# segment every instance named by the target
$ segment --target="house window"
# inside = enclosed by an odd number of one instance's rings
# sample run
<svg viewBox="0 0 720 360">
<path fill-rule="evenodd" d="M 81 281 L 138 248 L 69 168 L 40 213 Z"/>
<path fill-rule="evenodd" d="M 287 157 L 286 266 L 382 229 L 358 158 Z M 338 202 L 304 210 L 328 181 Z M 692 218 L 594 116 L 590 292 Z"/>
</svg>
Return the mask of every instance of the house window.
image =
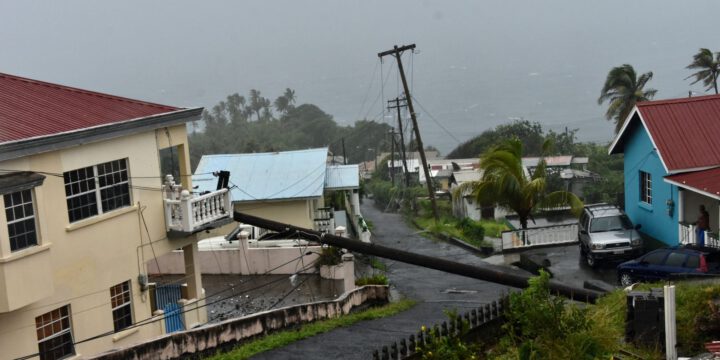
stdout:
<svg viewBox="0 0 720 360">
<path fill-rule="evenodd" d="M 61 359 L 75 354 L 71 326 L 69 305 L 68 305 L 49 312 L 35 318 L 36 330 L 38 340 L 40 359 L 42 360 L 49 359 L 47 360 Z"/>
<path fill-rule="evenodd" d="M 110 288 L 112 312 L 115 332 L 117 332 L 132 325 L 131 303 L 130 288 L 130 280 L 127 281 Z"/>
<path fill-rule="evenodd" d="M 33 203 L 32 189 L 27 189 L 3 195 L 4 199 L 9 241 L 11 251 L 18 251 L 38 244 L 37 237 L 35 214 Z"/>
<path fill-rule="evenodd" d="M 651 174 L 640 170 L 640 200 L 648 204 L 652 204 L 652 178 Z"/>
<path fill-rule="evenodd" d="M 130 196 L 127 163 L 127 159 L 121 159 L 101 164 L 70 171 L 64 173 L 64 179 L 69 221 L 74 222 L 122 207 L 130 206 Z"/>
</svg>

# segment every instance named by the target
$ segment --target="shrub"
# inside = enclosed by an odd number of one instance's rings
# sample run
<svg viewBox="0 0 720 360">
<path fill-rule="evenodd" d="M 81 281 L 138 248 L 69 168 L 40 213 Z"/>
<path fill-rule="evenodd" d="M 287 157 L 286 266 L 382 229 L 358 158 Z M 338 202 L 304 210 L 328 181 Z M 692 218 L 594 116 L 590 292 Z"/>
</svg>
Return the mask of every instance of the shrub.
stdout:
<svg viewBox="0 0 720 360">
<path fill-rule="evenodd" d="M 388 285 L 388 278 L 383 274 L 375 274 L 375 275 L 363 277 L 356 279 L 355 284 L 358 286 L 371 285 Z"/>
<path fill-rule="evenodd" d="M 459 333 L 446 336 L 442 336 L 437 328 L 427 329 L 424 325 L 421 329 L 426 335 L 426 343 L 421 345 L 416 349 L 421 355 L 421 359 L 426 360 L 454 360 L 477 359 L 482 358 L 480 345 L 476 343 L 469 343 L 462 340 L 469 331 L 469 325 L 468 321 L 463 319 L 458 316 L 456 311 L 444 311 L 451 322 L 460 320 L 461 328 Z"/>
<path fill-rule="evenodd" d="M 341 249 L 331 246 L 323 247 L 316 263 L 316 266 L 324 266 L 322 265 L 330 266 L 337 265 L 342 262 L 342 253 Z"/>
<path fill-rule="evenodd" d="M 472 239 L 476 241 L 481 241 L 484 239 L 485 229 L 480 223 L 469 218 L 466 217 L 459 221 L 458 225 L 461 229 L 465 237 Z"/>
</svg>

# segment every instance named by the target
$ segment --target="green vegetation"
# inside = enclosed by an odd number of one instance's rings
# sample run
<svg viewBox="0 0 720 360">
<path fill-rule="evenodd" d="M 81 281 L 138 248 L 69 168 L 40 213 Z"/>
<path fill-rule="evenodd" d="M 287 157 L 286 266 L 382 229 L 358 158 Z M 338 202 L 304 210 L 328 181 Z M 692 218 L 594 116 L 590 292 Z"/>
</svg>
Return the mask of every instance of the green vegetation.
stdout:
<svg viewBox="0 0 720 360">
<path fill-rule="evenodd" d="M 384 140 L 391 126 L 367 120 L 359 120 L 352 126 L 339 126 L 329 114 L 312 104 L 302 104 L 295 107 L 296 97 L 294 90 L 288 89 L 274 101 L 262 96 L 260 91 L 252 89 L 247 98 L 235 93 L 202 114 L 203 131 L 194 131 L 189 135 L 191 164 L 195 168 L 201 156 L 207 154 L 268 152 L 303 149 L 328 146 L 334 155 L 343 155 L 343 149 L 341 139 L 345 138 L 345 146 L 349 164 L 374 159 L 375 152 L 390 150 L 389 142 Z"/>
<path fill-rule="evenodd" d="M 357 286 L 372 285 L 388 285 L 389 283 L 387 276 L 383 274 L 378 273 L 370 276 L 361 277 L 356 279 L 355 283 Z"/>
<path fill-rule="evenodd" d="M 702 81 L 704 86 L 706 86 L 706 91 L 714 88 L 715 94 L 718 94 L 718 88 L 717 84 L 718 76 L 720 73 L 720 52 L 713 54 L 708 48 L 701 48 L 693 57 L 693 62 L 686 67 L 688 69 L 694 69 L 699 70 L 688 77 L 689 78 L 695 77 L 695 81 L 692 84 Z"/>
<path fill-rule="evenodd" d="M 652 99 L 658 91 L 654 89 L 644 89 L 645 85 L 653 78 L 653 72 L 642 73 L 638 78 L 633 67 L 629 63 L 610 69 L 598 100 L 598 104 L 608 101 L 608 108 L 606 112 L 606 119 L 615 121 L 615 132 L 618 133 L 637 102 L 646 101 Z"/>
<path fill-rule="evenodd" d="M 211 360 L 233 360 L 246 359 L 257 354 L 287 345 L 296 341 L 324 333 L 339 327 L 349 326 L 358 322 L 391 316 L 411 308 L 417 303 L 414 300 L 401 300 L 401 301 L 370 309 L 360 312 L 350 314 L 336 318 L 314 322 L 309 324 L 303 325 L 294 330 L 284 330 L 247 342 L 226 353 L 218 354 L 208 358 Z"/>
<path fill-rule="evenodd" d="M 340 264 L 342 261 L 342 256 L 343 254 L 340 248 L 335 247 L 331 246 L 327 246 L 322 248 L 321 252 L 315 264 L 318 267 L 325 265 L 326 266 L 331 266 Z"/>
<path fill-rule="evenodd" d="M 500 237 L 501 232 L 509 229 L 505 224 L 489 220 L 475 221 L 468 218 L 462 219 L 458 219 L 452 215 L 449 200 L 438 200 L 437 203 L 441 217 L 437 224 L 432 216 L 429 200 L 424 199 L 419 201 L 420 212 L 415 216 L 410 215 L 417 225 L 435 236 L 444 236 L 457 238 L 477 247 L 490 247 L 493 245 L 484 239 L 485 235 L 496 237 Z"/>
<path fill-rule="evenodd" d="M 423 325 L 420 330 L 426 334 L 426 343 L 419 346 L 416 351 L 420 353 L 423 360 L 472 360 L 481 358 L 481 348 L 480 344 L 464 342 L 463 339 L 469 332 L 469 322 L 459 317 L 456 311 L 444 311 L 451 322 L 460 320 L 461 326 L 459 333 L 451 336 L 441 336 L 440 331 L 436 328 L 428 329 Z"/>
<path fill-rule="evenodd" d="M 581 200 L 574 194 L 565 190 L 548 191 L 546 184 L 547 180 L 546 163 L 542 158 L 533 172 L 528 178 L 522 162 L 524 144 L 519 138 L 513 138 L 494 147 L 489 151 L 483 154 L 480 159 L 480 168 L 483 172 L 481 180 L 477 181 L 464 183 L 455 189 L 453 196 L 459 196 L 469 191 L 479 204 L 495 204 L 513 211 L 517 214 L 522 228 L 526 230 L 529 217 L 540 208 L 550 208 L 567 205 L 571 207 L 574 213 L 579 213 L 583 205 Z M 545 140 L 541 155 L 549 153 L 552 146 L 552 140 Z"/>
<path fill-rule="evenodd" d="M 528 287 L 521 292 L 511 293 L 505 322 L 502 327 L 501 336 L 494 344 L 484 346 L 477 358 L 537 360 L 554 359 L 608 359 L 622 351 L 633 353 L 644 359 L 664 358 L 660 346 L 647 346 L 624 342 L 627 305 L 626 294 L 623 290 L 617 290 L 602 297 L 593 305 L 577 305 L 560 297 L 552 296 L 548 287 L 549 275 L 541 270 L 540 276 L 530 279 Z M 720 337 L 720 307 L 716 303 L 720 298 L 720 284 L 683 282 L 676 285 L 676 310 L 678 353 L 682 356 L 690 356 L 703 352 L 703 344 Z M 429 346 L 421 348 L 424 356 L 442 353 L 445 358 L 457 358 L 468 359 L 477 354 L 475 344 L 462 343 L 458 339 L 450 338 L 442 341 L 434 339 Z M 636 290 L 648 290 L 652 288 L 661 288 L 664 284 L 641 284 Z M 453 354 L 465 354 L 461 357 L 453 357 Z"/>
<path fill-rule="evenodd" d="M 388 269 L 386 264 L 374 257 L 371 257 L 370 260 L 370 264 L 371 268 L 382 271 L 382 272 L 386 272 L 387 270 Z"/>
</svg>

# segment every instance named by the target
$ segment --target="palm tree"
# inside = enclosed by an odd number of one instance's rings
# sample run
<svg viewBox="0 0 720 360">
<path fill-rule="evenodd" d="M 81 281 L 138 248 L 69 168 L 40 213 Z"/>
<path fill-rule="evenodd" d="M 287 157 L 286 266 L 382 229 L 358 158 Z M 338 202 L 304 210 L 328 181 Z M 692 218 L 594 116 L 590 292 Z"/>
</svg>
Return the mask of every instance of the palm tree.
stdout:
<svg viewBox="0 0 720 360">
<path fill-rule="evenodd" d="M 545 161 L 542 157 L 533 173 L 529 174 L 522 164 L 523 144 L 517 137 L 504 142 L 482 155 L 480 159 L 480 171 L 482 171 L 482 178 L 478 181 L 464 183 L 454 191 L 453 196 L 462 196 L 469 191 L 479 204 L 496 204 L 501 207 L 515 212 L 518 216 L 522 229 L 527 229 L 527 223 L 535 210 L 542 208 L 550 208 L 569 205 L 574 213 L 580 214 L 583 205 L 581 200 L 573 193 L 565 191 L 556 191 L 548 193 L 546 189 L 547 175 Z M 552 146 L 551 141 L 546 141 L 543 145 L 543 154 L 547 154 Z"/>
<path fill-rule="evenodd" d="M 289 106 L 290 106 L 287 98 L 283 95 L 279 97 L 274 101 L 274 106 L 279 113 L 283 114 L 287 112 Z"/>
<path fill-rule="evenodd" d="M 649 72 L 643 74 L 637 77 L 634 69 L 630 64 L 625 64 L 621 66 L 613 68 L 608 74 L 604 85 L 601 91 L 601 95 L 598 99 L 598 104 L 601 104 L 607 100 L 609 104 L 608 109 L 605 115 L 608 120 L 615 119 L 615 133 L 619 132 L 627 118 L 630 114 L 637 102 L 647 101 L 653 98 L 658 91 L 655 89 L 643 89 L 648 81 L 652 79 L 653 73 Z"/>
<path fill-rule="evenodd" d="M 693 62 L 685 68 L 690 69 L 700 69 L 698 71 L 686 78 L 686 79 L 695 77 L 695 81 L 691 82 L 694 84 L 702 81 L 704 86 L 706 86 L 706 90 L 714 89 L 716 94 L 718 94 L 718 88 L 717 84 L 718 76 L 720 73 L 720 52 L 713 54 L 708 48 L 701 48 L 693 57 Z"/>
<path fill-rule="evenodd" d="M 286 88 L 284 95 L 283 95 L 287 100 L 288 107 L 292 107 L 296 100 L 295 91 L 289 88 Z"/>
</svg>

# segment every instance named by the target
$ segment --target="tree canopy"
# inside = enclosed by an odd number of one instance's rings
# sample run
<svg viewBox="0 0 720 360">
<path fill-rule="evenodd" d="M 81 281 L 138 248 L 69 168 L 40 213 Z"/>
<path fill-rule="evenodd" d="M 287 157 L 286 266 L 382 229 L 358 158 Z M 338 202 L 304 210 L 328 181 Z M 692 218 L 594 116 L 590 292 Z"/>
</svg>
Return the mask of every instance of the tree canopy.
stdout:
<svg viewBox="0 0 720 360">
<path fill-rule="evenodd" d="M 262 96 L 260 91 L 252 89 L 247 98 L 237 93 L 228 96 L 210 109 L 203 113 L 201 122 L 189 136 L 191 161 L 193 169 L 202 155 L 208 154 L 264 152 L 294 150 L 327 146 L 334 155 L 343 155 L 342 139 L 344 138 L 348 163 L 356 163 L 374 158 L 375 154 L 390 149 L 389 125 L 369 120 L 359 120 L 350 126 L 339 126 L 332 117 L 314 104 L 303 104 L 295 106 L 296 98 L 295 91 L 289 88 L 273 102 Z M 273 112 L 270 104 L 274 104 L 277 115 Z"/>
<path fill-rule="evenodd" d="M 695 70 L 699 70 L 688 77 L 689 78 L 695 78 L 692 84 L 702 81 L 707 91 L 714 88 L 715 94 L 718 94 L 718 88 L 717 84 L 718 76 L 720 73 L 720 52 L 713 54 L 708 48 L 701 48 L 693 57 L 693 62 L 686 67 L 688 69 Z"/>
<path fill-rule="evenodd" d="M 615 132 L 618 133 L 637 102 L 646 101 L 650 100 L 656 95 L 657 90 L 650 88 L 645 90 L 645 86 L 652 78 L 654 73 L 650 72 L 642 74 L 638 77 L 633 67 L 629 63 L 610 69 L 598 100 L 598 105 L 608 101 L 608 108 L 605 115 L 608 120 L 615 120 Z"/>
</svg>

